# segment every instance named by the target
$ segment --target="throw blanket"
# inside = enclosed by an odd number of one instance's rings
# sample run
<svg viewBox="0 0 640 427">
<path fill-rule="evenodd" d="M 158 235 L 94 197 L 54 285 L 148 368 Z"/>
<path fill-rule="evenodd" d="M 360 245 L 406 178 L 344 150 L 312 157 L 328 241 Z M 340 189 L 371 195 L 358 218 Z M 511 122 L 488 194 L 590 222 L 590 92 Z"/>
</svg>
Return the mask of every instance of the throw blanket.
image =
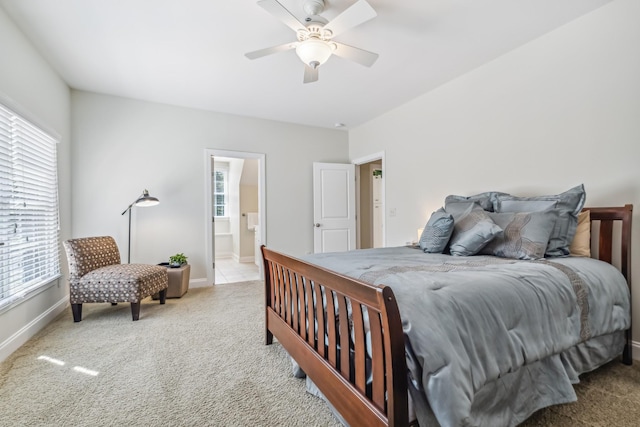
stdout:
<svg viewBox="0 0 640 427">
<path fill-rule="evenodd" d="M 558 355 L 594 337 L 608 336 L 613 332 L 627 329 L 630 325 L 628 289 L 624 278 L 614 266 L 594 259 L 573 257 L 548 259 L 537 261 L 522 261 L 485 256 L 459 257 L 437 254 L 425 254 L 413 248 L 401 247 L 309 255 L 305 260 L 371 284 L 382 284 L 392 287 L 397 299 L 407 343 L 407 361 L 416 411 L 421 425 L 434 424 L 434 418 L 441 426 L 475 425 L 515 425 L 540 407 L 576 399 L 570 383 L 559 356 L 549 364 L 550 356 Z M 542 397 L 531 403 L 529 398 L 519 401 L 515 395 L 496 398 L 496 391 L 507 386 L 501 382 L 517 373 L 517 383 L 526 375 L 547 375 Z M 480 395 L 484 407 L 491 398 L 498 407 L 495 414 L 487 414 L 477 408 Z M 536 368 L 525 373 L 524 366 Z M 481 395 L 489 388 L 491 396 Z M 555 387 L 557 382 L 558 392 L 548 391 Z M 619 347 L 623 341 L 617 340 L 615 345 Z M 502 401 L 514 398 L 512 403 Z"/>
</svg>

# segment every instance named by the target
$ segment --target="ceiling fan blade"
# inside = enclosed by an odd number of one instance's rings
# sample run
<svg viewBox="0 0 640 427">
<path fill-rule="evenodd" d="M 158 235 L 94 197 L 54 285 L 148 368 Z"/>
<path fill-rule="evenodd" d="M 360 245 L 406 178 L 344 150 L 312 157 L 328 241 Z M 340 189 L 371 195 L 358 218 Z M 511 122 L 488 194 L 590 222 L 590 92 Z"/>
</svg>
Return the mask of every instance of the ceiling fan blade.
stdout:
<svg viewBox="0 0 640 427">
<path fill-rule="evenodd" d="M 277 18 L 281 20 L 282 22 L 295 31 L 303 30 L 307 27 L 302 23 L 281 4 L 275 0 L 262 0 L 257 2 L 257 4 Z"/>
<path fill-rule="evenodd" d="M 298 42 L 293 42 L 271 47 L 250 52 L 244 54 L 246 57 L 253 60 L 258 58 L 277 53 L 293 49 L 297 46 Z"/>
<path fill-rule="evenodd" d="M 359 25 L 377 16 L 377 14 L 370 4 L 365 0 L 359 0 L 340 14 L 326 25 L 324 27 L 325 30 L 330 30 L 333 34 L 335 36 L 343 32 Z"/>
<path fill-rule="evenodd" d="M 346 59 L 353 61 L 365 66 L 370 67 L 373 65 L 379 56 L 378 54 L 358 48 L 341 43 L 333 41 L 331 43 L 335 44 L 336 48 L 332 53 L 337 56 Z"/>
<path fill-rule="evenodd" d="M 318 79 L 318 68 L 320 67 L 313 68 L 307 65 L 305 65 L 303 83 L 307 83 L 316 82 Z"/>
</svg>

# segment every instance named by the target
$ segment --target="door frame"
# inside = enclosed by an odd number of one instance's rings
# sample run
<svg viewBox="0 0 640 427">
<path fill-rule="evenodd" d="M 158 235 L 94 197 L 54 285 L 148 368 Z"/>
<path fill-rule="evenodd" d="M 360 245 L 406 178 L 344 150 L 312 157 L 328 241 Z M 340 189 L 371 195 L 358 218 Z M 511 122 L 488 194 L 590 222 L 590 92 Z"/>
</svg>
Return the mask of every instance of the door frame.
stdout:
<svg viewBox="0 0 640 427">
<path fill-rule="evenodd" d="M 361 165 L 377 161 L 381 163 L 382 174 L 381 191 L 381 205 L 383 210 L 382 221 L 382 246 L 386 248 L 386 191 L 385 152 L 382 151 L 354 159 L 350 162 L 356 166 L 356 177 L 358 184 L 356 187 L 356 238 L 357 248 L 360 248 L 361 240 L 361 208 L 360 203 L 361 199 L 360 194 L 360 181 L 361 177 L 360 170 Z"/>
<path fill-rule="evenodd" d="M 259 239 L 263 245 L 267 245 L 266 236 L 266 181 L 265 164 L 266 157 L 264 153 L 246 152 L 215 149 L 204 149 L 205 175 L 205 183 L 204 187 L 205 195 L 205 210 L 204 214 L 205 226 L 205 263 L 207 283 L 215 284 L 215 251 L 213 243 L 215 227 L 213 223 L 212 192 L 212 158 L 219 157 L 225 157 L 243 159 L 258 159 L 258 195 L 259 217 Z M 262 264 L 259 266 L 262 277 Z"/>
</svg>

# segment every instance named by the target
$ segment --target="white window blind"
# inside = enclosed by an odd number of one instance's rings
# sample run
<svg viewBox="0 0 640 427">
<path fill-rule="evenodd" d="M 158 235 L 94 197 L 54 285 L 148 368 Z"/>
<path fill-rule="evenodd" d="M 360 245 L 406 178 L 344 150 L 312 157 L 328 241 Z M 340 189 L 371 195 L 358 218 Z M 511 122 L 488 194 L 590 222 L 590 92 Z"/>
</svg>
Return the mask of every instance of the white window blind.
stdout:
<svg viewBox="0 0 640 427">
<path fill-rule="evenodd" d="M 60 276 L 58 197 L 56 140 L 11 110 L 0 104 L 0 308 L 26 295 Z"/>
</svg>

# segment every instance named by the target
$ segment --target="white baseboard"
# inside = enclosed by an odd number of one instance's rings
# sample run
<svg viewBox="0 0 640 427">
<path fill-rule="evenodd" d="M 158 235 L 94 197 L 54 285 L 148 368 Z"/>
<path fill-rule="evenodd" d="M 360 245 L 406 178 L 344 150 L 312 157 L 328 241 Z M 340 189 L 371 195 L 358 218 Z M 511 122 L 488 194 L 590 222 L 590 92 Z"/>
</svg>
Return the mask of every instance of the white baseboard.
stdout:
<svg viewBox="0 0 640 427">
<path fill-rule="evenodd" d="M 0 362 L 4 360 L 12 354 L 16 350 L 59 315 L 63 311 L 65 310 L 69 303 L 69 296 L 66 295 L 46 311 L 42 313 L 36 318 L 15 333 L 0 344 Z"/>
<path fill-rule="evenodd" d="M 206 278 L 201 278 L 199 279 L 193 279 L 189 281 L 189 288 L 198 288 L 211 286 L 211 285 L 207 280 Z"/>
</svg>

